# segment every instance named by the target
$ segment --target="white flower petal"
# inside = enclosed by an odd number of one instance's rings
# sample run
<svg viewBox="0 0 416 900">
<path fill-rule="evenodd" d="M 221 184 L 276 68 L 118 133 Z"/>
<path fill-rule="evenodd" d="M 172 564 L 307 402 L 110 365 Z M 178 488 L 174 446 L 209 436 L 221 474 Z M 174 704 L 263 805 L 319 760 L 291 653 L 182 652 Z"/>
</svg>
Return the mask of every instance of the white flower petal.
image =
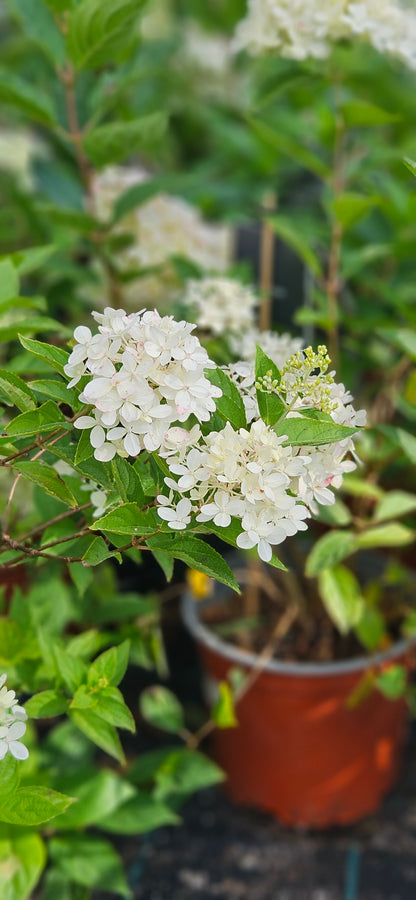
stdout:
<svg viewBox="0 0 416 900">
<path fill-rule="evenodd" d="M 10 741 L 9 744 L 9 749 L 13 757 L 18 760 L 24 760 L 28 758 L 29 752 L 25 745 L 18 741 Z"/>
<path fill-rule="evenodd" d="M 106 442 L 101 447 L 97 448 L 94 452 L 94 456 L 98 461 L 105 462 L 111 461 L 115 456 L 117 451 L 115 446 L 113 444 Z"/>
<path fill-rule="evenodd" d="M 94 427 L 97 423 L 95 418 L 91 416 L 81 416 L 75 420 L 73 424 L 75 428 L 80 430 L 87 429 Z"/>
</svg>

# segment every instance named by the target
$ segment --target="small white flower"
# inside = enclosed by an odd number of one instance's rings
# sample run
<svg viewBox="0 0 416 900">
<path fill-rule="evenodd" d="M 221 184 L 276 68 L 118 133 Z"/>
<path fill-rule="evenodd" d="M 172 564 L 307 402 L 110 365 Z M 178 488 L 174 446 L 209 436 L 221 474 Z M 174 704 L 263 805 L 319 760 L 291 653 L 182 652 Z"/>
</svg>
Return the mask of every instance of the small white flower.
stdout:
<svg viewBox="0 0 416 900">
<path fill-rule="evenodd" d="M 28 758 L 29 753 L 26 747 L 19 739 L 26 733 L 26 725 L 22 722 L 18 721 L 10 725 L 0 726 L 0 761 L 4 758 L 7 752 L 10 752 L 13 757 L 18 760 L 24 760 Z"/>
<path fill-rule="evenodd" d="M 165 506 L 159 507 L 158 512 L 159 516 L 168 523 L 169 527 L 175 530 L 184 530 L 191 520 L 190 514 L 192 509 L 192 505 L 190 500 L 184 498 L 179 501 L 175 509 Z"/>
</svg>

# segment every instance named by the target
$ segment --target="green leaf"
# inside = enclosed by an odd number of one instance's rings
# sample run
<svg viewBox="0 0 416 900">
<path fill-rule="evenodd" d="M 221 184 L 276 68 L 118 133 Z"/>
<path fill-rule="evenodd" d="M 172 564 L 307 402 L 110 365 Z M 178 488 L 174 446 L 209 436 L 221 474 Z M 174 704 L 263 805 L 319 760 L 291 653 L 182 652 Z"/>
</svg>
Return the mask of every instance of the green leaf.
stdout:
<svg viewBox="0 0 416 900">
<path fill-rule="evenodd" d="M 64 695 L 52 690 L 45 690 L 32 696 L 25 704 L 25 710 L 30 718 L 46 718 L 58 716 L 67 711 L 68 703 Z"/>
<path fill-rule="evenodd" d="M 416 610 L 412 609 L 407 613 L 406 617 L 403 622 L 401 630 L 404 636 L 412 638 L 416 635 Z"/>
<path fill-rule="evenodd" d="M 404 163 L 411 173 L 416 176 L 416 161 L 414 161 L 407 157 L 406 156 L 403 160 Z"/>
<path fill-rule="evenodd" d="M 80 685 L 86 680 L 87 672 L 86 666 L 79 658 L 56 645 L 54 648 L 54 654 L 57 670 L 69 692 L 73 694 Z"/>
<path fill-rule="evenodd" d="M 211 716 L 213 720 L 219 728 L 224 729 L 238 726 L 238 722 L 235 715 L 232 691 L 228 682 L 224 681 L 218 685 L 219 697 L 211 711 Z"/>
<path fill-rule="evenodd" d="M 96 696 L 97 702 L 95 710 L 106 722 L 118 728 L 122 728 L 134 733 L 136 728 L 134 719 L 129 709 L 125 703 L 121 693 L 116 687 L 110 686 L 100 691 Z"/>
<path fill-rule="evenodd" d="M 299 228 L 296 223 L 292 222 L 286 217 L 282 215 L 277 216 L 267 217 L 267 221 L 273 230 L 300 258 L 316 277 L 322 276 L 322 267 L 319 259 L 306 241 L 300 233 Z"/>
<path fill-rule="evenodd" d="M 407 672 L 405 667 L 399 664 L 395 664 L 387 667 L 378 675 L 374 682 L 379 691 L 388 699 L 393 701 L 399 699 L 405 694 L 407 685 Z"/>
<path fill-rule="evenodd" d="M 399 120 L 401 116 L 396 113 L 389 112 L 367 101 L 356 100 L 341 105 L 341 111 L 346 127 L 369 127 L 386 125 Z"/>
<path fill-rule="evenodd" d="M 90 458 L 94 454 L 94 449 L 91 444 L 90 437 L 90 430 L 83 430 L 78 441 L 76 448 L 74 464 L 77 466 L 81 463 Z"/>
<path fill-rule="evenodd" d="M 272 127 L 262 120 L 251 118 L 249 123 L 260 140 L 283 155 L 297 162 L 312 172 L 320 178 L 325 179 L 331 175 L 331 169 L 318 156 L 307 149 L 287 134 L 282 128 Z"/>
<path fill-rule="evenodd" d="M 111 558 L 115 558 L 120 564 L 122 560 L 121 554 L 110 550 L 102 537 L 97 537 L 92 542 L 82 557 L 83 564 L 89 566 L 94 566 L 98 565 L 105 560 Z"/>
<path fill-rule="evenodd" d="M 189 566 L 210 576 L 225 584 L 239 593 L 239 587 L 230 568 L 219 553 L 202 540 L 192 535 L 180 535 L 160 534 L 146 540 L 146 544 L 151 549 L 161 550 L 184 562 Z"/>
<path fill-rule="evenodd" d="M 172 580 L 174 565 L 174 561 L 169 555 L 162 551 L 153 550 L 153 555 L 159 565 L 162 569 L 168 582 Z"/>
<path fill-rule="evenodd" d="M 364 602 L 358 582 L 350 570 L 341 565 L 333 568 L 327 568 L 320 572 L 318 581 L 319 591 L 325 607 L 331 619 L 342 634 L 348 633 L 353 626 L 357 625 L 362 615 L 364 607 Z"/>
<path fill-rule="evenodd" d="M 67 650 L 73 655 L 78 656 L 83 659 L 87 659 L 96 654 L 103 646 L 102 641 L 106 642 L 108 635 L 107 637 L 96 628 L 92 628 L 81 632 L 70 639 L 67 645 Z"/>
<path fill-rule="evenodd" d="M 416 437 L 403 429 L 395 426 L 383 425 L 385 426 L 378 426 L 376 430 L 380 431 L 389 438 L 394 440 L 412 464 L 416 464 Z"/>
<path fill-rule="evenodd" d="M 145 502 L 145 495 L 139 475 L 136 469 L 124 459 L 117 455 L 111 462 L 111 466 L 115 481 L 123 500 L 128 501 L 133 501 L 141 507 Z"/>
<path fill-rule="evenodd" d="M 8 400 L 8 404 L 15 406 L 23 412 L 36 408 L 37 403 L 35 395 L 28 385 L 18 376 L 13 373 L 0 368 L 0 390 Z"/>
<path fill-rule="evenodd" d="M 317 520 L 326 524 L 333 526 L 341 526 L 349 525 L 352 521 L 352 515 L 349 509 L 341 500 L 337 498 L 332 506 L 323 506 L 318 504 L 318 512 L 316 516 Z"/>
<path fill-rule="evenodd" d="M 73 0 L 45 0 L 46 4 L 51 10 L 55 14 L 59 14 L 71 8 L 73 4 Z"/>
<path fill-rule="evenodd" d="M 333 423 L 316 420 L 302 416 L 294 418 L 286 418 L 280 422 L 274 429 L 279 436 L 286 435 L 287 439 L 286 443 L 292 446 L 319 446 L 340 441 L 357 433 L 358 428 L 351 428 Z"/>
<path fill-rule="evenodd" d="M 136 793 L 135 788 L 110 769 L 106 768 L 80 781 L 70 777 L 63 781 L 65 788 L 70 790 L 76 801 L 53 826 L 62 830 L 67 830 L 97 824 L 101 826 L 101 819 L 109 816 Z"/>
<path fill-rule="evenodd" d="M 68 22 L 68 32 L 67 43 L 69 55 L 78 69 L 87 67 L 92 68 L 109 64 L 113 65 L 123 57 L 138 41 L 137 25 L 144 0 L 82 0 L 71 13 Z"/>
<path fill-rule="evenodd" d="M 132 895 L 126 881 L 121 860 L 110 842 L 88 834 L 68 834 L 62 837 L 52 838 L 49 845 L 50 857 L 55 866 L 65 874 L 69 881 L 96 890 L 103 890 L 130 898 Z"/>
<path fill-rule="evenodd" d="M 53 16 L 44 3 L 37 0 L 8 0 L 26 36 L 36 44 L 54 64 L 62 64 L 65 60 L 65 50 L 64 39 L 54 20 Z"/>
<path fill-rule="evenodd" d="M 127 157 L 151 144 L 162 137 L 167 128 L 167 119 L 165 114 L 161 112 L 157 112 L 129 121 L 114 122 L 97 127 L 88 133 L 83 142 L 85 151 L 96 167 L 100 167 L 121 162 Z"/>
<path fill-rule="evenodd" d="M 43 316 L 29 316 L 25 318 L 18 317 L 17 321 L 2 325 L 0 325 L 0 339 L 3 341 L 10 341 L 19 338 L 25 334 L 30 335 L 50 331 L 55 332 L 59 332 L 66 335 L 68 334 L 68 329 L 56 320 Z M 22 299 L 17 299 L 14 304 L 16 307 L 31 305 L 31 301 L 27 301 Z"/>
<path fill-rule="evenodd" d="M 362 615 L 355 629 L 356 635 L 367 650 L 374 651 L 381 647 L 386 637 L 386 631 L 384 619 L 381 613 L 376 609 L 365 604 Z"/>
<path fill-rule="evenodd" d="M 74 798 L 66 796 L 50 789 L 40 786 L 31 786 L 25 788 L 21 788 L 2 799 L 0 805 L 0 820 L 17 826 L 36 826 L 48 821 L 63 812 L 70 804 L 74 802 Z"/>
<path fill-rule="evenodd" d="M 148 832 L 165 825 L 177 825 L 180 821 L 179 817 L 166 805 L 156 800 L 151 796 L 143 792 L 130 799 L 110 815 L 103 818 L 99 823 L 101 829 L 117 834 L 140 834 Z"/>
<path fill-rule="evenodd" d="M 356 544 L 359 549 L 378 547 L 393 547 L 405 546 L 412 543 L 415 539 L 415 533 L 410 529 L 399 523 L 392 522 L 392 523 L 365 530 L 356 538 Z"/>
<path fill-rule="evenodd" d="M 121 682 L 127 668 L 130 648 L 130 642 L 127 640 L 117 646 L 112 647 L 105 651 L 96 658 L 88 670 L 88 684 L 93 686 L 97 685 L 104 687 L 111 685 L 116 686 Z"/>
<path fill-rule="evenodd" d="M 0 617 L 0 663 L 4 663 L 9 666 L 20 658 L 24 652 L 24 634 L 22 629 L 18 623 L 4 616 Z"/>
<path fill-rule="evenodd" d="M 54 468 L 45 464 L 41 461 L 20 461 L 15 464 L 15 469 L 24 477 L 37 485 L 45 492 L 73 508 L 77 507 L 78 502 L 70 490 Z"/>
<path fill-rule="evenodd" d="M 17 760 L 8 752 L 1 762 L 0 771 L 0 798 L 4 798 L 5 795 L 15 791 L 18 788 L 20 780 L 19 771 L 19 765 Z"/>
<path fill-rule="evenodd" d="M 136 758 L 133 764 L 128 770 L 128 777 L 130 782 L 142 786 L 150 786 L 154 781 L 160 768 L 170 756 L 178 751 L 178 745 L 168 745 L 141 754 Z"/>
<path fill-rule="evenodd" d="M 343 477 L 342 491 L 352 496 L 363 497 L 376 500 L 377 501 L 381 500 L 384 495 L 383 490 L 378 486 L 356 475 L 348 473 Z"/>
<path fill-rule="evenodd" d="M 125 759 L 117 732 L 113 726 L 108 723 L 89 708 L 85 710 L 78 709 L 70 710 L 69 715 L 74 724 L 95 744 L 111 756 L 124 765 Z"/>
<path fill-rule="evenodd" d="M 74 229 L 81 234 L 88 233 L 99 229 L 100 223 L 90 215 L 82 210 L 42 203 L 37 206 L 37 210 L 41 216 L 45 218 L 50 222 L 57 225 L 61 225 Z"/>
<path fill-rule="evenodd" d="M 275 393 L 269 393 L 261 388 L 256 388 L 256 394 L 261 417 L 266 424 L 272 426 L 282 417 L 286 411 L 286 406 L 282 399 Z M 276 387 L 280 384 L 281 378 L 281 374 L 278 368 L 268 356 L 263 351 L 260 346 L 256 346 L 256 351 L 255 374 L 256 384 L 265 376 L 270 377 Z"/>
<path fill-rule="evenodd" d="M 0 840 L 0 892 L 3 900 L 30 900 L 41 876 L 46 860 L 46 848 L 40 836 L 32 832 L 19 830 L 12 827 L 8 835 Z"/>
<path fill-rule="evenodd" d="M 184 715 L 181 703 L 171 691 L 160 685 L 147 688 L 141 693 L 139 703 L 141 713 L 144 719 L 155 727 L 165 731 L 179 734 L 184 729 Z"/>
<path fill-rule="evenodd" d="M 45 125 L 53 125 L 55 120 L 54 112 L 52 104 L 48 95 L 41 92 L 38 87 L 14 74 L 4 69 L 0 71 L 0 101 L 17 109 L 30 118 L 40 122 Z"/>
<path fill-rule="evenodd" d="M 229 421 L 233 428 L 237 430 L 242 427 L 247 427 L 246 417 L 244 403 L 241 395 L 236 386 L 230 379 L 227 374 L 218 368 L 207 372 L 207 377 L 210 382 L 222 390 L 222 397 L 216 399 L 216 411 L 225 422 Z"/>
<path fill-rule="evenodd" d="M 256 345 L 255 370 L 255 379 L 257 380 L 267 375 L 268 375 L 280 385 L 281 379 L 281 373 L 276 364 L 265 354 L 260 345 Z"/>
<path fill-rule="evenodd" d="M 411 494 L 403 491 L 392 491 L 386 493 L 379 503 L 375 511 L 374 518 L 377 521 L 383 521 L 389 519 L 398 517 L 412 513 L 416 510 L 416 495 Z"/>
<path fill-rule="evenodd" d="M 344 531 L 334 530 L 327 533 L 316 542 L 306 561 L 305 572 L 308 577 L 314 577 L 324 570 L 332 567 L 354 552 L 356 548 L 356 535 L 351 531 Z"/>
<path fill-rule="evenodd" d="M 332 209 L 337 219 L 346 230 L 353 226 L 380 202 L 380 198 L 376 196 L 365 196 L 352 192 L 346 192 L 337 196 L 332 203 Z"/>
<path fill-rule="evenodd" d="M 19 280 L 18 273 L 10 258 L 5 258 L 0 261 L 0 305 L 12 298 L 17 297 L 19 293 Z"/>
<path fill-rule="evenodd" d="M 12 254 L 12 260 L 20 276 L 26 275 L 38 269 L 43 267 L 56 250 L 56 248 L 53 244 L 49 244 L 23 249 Z"/>
<path fill-rule="evenodd" d="M 35 410 L 30 410 L 19 415 L 9 422 L 6 429 L 7 434 L 14 437 L 24 437 L 38 434 L 58 428 L 68 427 L 65 417 L 53 401 L 47 401 Z"/>
<path fill-rule="evenodd" d="M 379 330 L 379 333 L 385 338 L 392 341 L 410 357 L 414 362 L 416 359 L 416 335 L 414 329 L 408 328 L 384 328 Z"/>
<path fill-rule="evenodd" d="M 75 390 L 69 389 L 63 381 L 56 379 L 39 379 L 29 383 L 30 388 L 37 393 L 50 398 L 59 403 L 65 403 L 75 408 L 80 406 L 77 394 Z M 81 437 L 86 433 L 88 437 L 88 432 L 81 432 Z"/>
<path fill-rule="evenodd" d="M 93 523 L 90 527 L 93 530 L 107 531 L 116 534 L 123 534 L 131 536 L 151 534 L 160 528 L 160 520 L 155 509 L 153 508 L 143 512 L 138 504 L 130 502 L 121 505 Z"/>
<path fill-rule="evenodd" d="M 179 797 L 183 798 L 197 791 L 219 783 L 224 780 L 224 774 L 216 764 L 201 752 L 185 749 L 180 749 L 169 753 L 160 763 L 155 773 L 155 778 L 157 785 L 157 798 L 169 797 L 169 801 L 173 797 Z"/>
<path fill-rule="evenodd" d="M 64 374 L 64 367 L 67 363 L 69 355 L 70 354 L 66 351 L 53 345 L 20 336 L 20 342 L 25 349 L 48 364 L 62 375 Z"/>
</svg>

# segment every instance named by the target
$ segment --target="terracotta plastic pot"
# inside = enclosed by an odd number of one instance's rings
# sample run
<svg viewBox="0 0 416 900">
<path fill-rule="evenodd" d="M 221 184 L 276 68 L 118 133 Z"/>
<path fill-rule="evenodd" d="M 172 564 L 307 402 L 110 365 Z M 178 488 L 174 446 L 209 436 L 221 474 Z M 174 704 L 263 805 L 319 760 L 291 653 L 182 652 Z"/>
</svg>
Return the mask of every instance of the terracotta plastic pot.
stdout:
<svg viewBox="0 0 416 900">
<path fill-rule="evenodd" d="M 376 655 L 331 663 L 289 663 L 270 660 L 251 688 L 237 705 L 238 728 L 214 731 L 213 742 L 215 759 L 227 774 L 225 789 L 234 801 L 259 807 L 272 812 L 285 824 L 312 827 L 351 823 L 375 811 L 397 779 L 407 727 L 407 711 L 405 700 L 389 701 L 375 689 L 357 706 L 348 709 L 347 700 L 369 668 L 379 670 L 393 662 L 407 663 L 413 643 L 401 640 L 387 651 Z M 204 604 L 196 603 L 190 595 L 182 600 L 185 623 L 197 643 L 209 689 L 224 679 L 231 668 L 238 667 L 248 672 L 254 667 L 256 657 L 219 639 L 200 622 L 199 613 Z"/>
</svg>

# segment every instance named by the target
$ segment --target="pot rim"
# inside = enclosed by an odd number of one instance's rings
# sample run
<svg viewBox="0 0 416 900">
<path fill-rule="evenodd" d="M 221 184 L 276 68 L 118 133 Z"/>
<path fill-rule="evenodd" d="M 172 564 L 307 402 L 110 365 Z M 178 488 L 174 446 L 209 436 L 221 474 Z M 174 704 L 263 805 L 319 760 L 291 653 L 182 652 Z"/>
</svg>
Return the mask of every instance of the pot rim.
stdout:
<svg viewBox="0 0 416 900">
<path fill-rule="evenodd" d="M 300 677 L 305 676 L 318 677 L 343 675 L 363 671 L 374 666 L 380 666 L 387 662 L 403 655 L 416 645 L 416 638 L 405 638 L 396 642 L 385 651 L 345 660 L 329 662 L 288 662 L 275 659 L 270 660 L 262 667 L 262 671 L 276 674 Z M 184 623 L 195 640 L 203 644 L 211 650 L 235 663 L 242 665 L 251 669 L 255 667 L 258 656 L 252 652 L 241 649 L 230 644 L 218 637 L 201 622 L 198 611 L 211 605 L 213 598 L 201 601 L 194 599 L 191 591 L 186 591 L 181 598 L 181 610 Z"/>
</svg>

